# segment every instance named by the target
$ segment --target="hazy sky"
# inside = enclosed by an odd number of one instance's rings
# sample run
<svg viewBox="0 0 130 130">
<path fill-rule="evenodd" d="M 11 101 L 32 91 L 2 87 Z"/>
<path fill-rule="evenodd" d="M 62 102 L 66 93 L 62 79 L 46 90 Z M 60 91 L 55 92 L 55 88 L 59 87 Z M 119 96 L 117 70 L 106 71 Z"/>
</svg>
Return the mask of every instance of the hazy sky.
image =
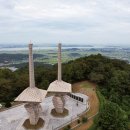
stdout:
<svg viewBox="0 0 130 130">
<path fill-rule="evenodd" d="M 104 45 L 102 44 L 116 45 L 120 44 L 125 45 L 130 45 L 130 0 L 0 0 L 0 43 L 25 43 L 31 40 L 36 43 L 56 43 L 60 41 L 64 43 L 71 44 L 93 44 Z"/>
</svg>

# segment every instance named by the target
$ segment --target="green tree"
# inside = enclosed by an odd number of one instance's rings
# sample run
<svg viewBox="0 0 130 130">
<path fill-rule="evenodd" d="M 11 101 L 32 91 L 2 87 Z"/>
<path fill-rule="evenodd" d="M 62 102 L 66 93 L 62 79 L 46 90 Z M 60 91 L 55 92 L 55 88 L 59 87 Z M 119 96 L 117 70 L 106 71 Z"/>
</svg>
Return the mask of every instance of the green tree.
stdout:
<svg viewBox="0 0 130 130">
<path fill-rule="evenodd" d="M 104 80 L 104 76 L 102 74 L 94 72 L 91 72 L 89 76 L 89 79 L 94 82 L 99 83 L 100 83 Z"/>
<path fill-rule="evenodd" d="M 1 78 L 0 81 L 0 102 L 11 101 L 10 97 L 12 86 L 12 84 L 10 80 L 8 80 Z"/>
<path fill-rule="evenodd" d="M 104 106 L 100 113 L 99 117 L 99 121 L 98 126 L 103 130 L 128 130 L 127 121 L 127 117 L 125 112 L 116 104 L 111 102 L 107 102 Z"/>
</svg>

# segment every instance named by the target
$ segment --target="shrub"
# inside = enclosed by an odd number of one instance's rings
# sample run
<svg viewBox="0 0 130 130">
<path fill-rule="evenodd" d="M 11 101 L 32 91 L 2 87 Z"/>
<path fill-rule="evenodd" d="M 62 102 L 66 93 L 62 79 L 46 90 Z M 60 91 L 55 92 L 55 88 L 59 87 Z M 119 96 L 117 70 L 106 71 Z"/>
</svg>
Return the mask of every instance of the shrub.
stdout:
<svg viewBox="0 0 130 130">
<path fill-rule="evenodd" d="M 82 119 L 82 123 L 86 123 L 88 120 L 88 118 L 87 117 L 83 117 Z"/>
<path fill-rule="evenodd" d="M 69 129 L 71 129 L 71 126 L 69 125 L 66 127 Z"/>
<path fill-rule="evenodd" d="M 6 102 L 5 107 L 8 108 L 12 106 L 10 102 Z"/>
<path fill-rule="evenodd" d="M 71 128 L 71 126 L 69 124 L 68 126 L 63 129 L 66 130 L 70 130 Z"/>
<path fill-rule="evenodd" d="M 78 119 L 77 122 L 79 125 L 81 121 Z"/>
</svg>

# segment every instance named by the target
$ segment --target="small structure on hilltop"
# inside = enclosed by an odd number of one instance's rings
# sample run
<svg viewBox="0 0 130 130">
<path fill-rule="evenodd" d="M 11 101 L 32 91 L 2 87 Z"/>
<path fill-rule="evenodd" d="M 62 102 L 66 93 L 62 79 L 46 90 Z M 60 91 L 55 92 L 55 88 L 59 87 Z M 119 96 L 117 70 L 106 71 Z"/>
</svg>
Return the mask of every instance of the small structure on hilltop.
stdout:
<svg viewBox="0 0 130 130">
<path fill-rule="evenodd" d="M 40 115 L 42 111 L 42 106 L 41 108 L 40 101 L 41 103 L 44 99 L 47 93 L 47 91 L 45 90 L 38 89 L 35 85 L 34 70 L 33 56 L 32 51 L 32 45 L 30 42 L 29 47 L 29 73 L 30 83 L 29 87 L 24 90 L 15 100 L 16 101 L 22 102 L 26 102 L 27 104 L 24 105 L 25 109 L 26 109 L 29 115 L 30 124 L 32 125 L 36 125 L 38 122 Z"/>
<path fill-rule="evenodd" d="M 62 68 L 61 61 L 61 44 L 58 44 L 58 80 L 56 80 L 50 84 L 48 89 L 47 91 L 55 94 L 55 96 L 53 98 L 53 104 L 55 108 L 55 111 L 58 113 L 63 113 L 65 104 L 64 94 L 65 96 L 67 93 L 71 93 L 72 91 L 71 84 L 68 83 L 63 81 L 62 78 L 62 73 L 61 75 L 62 71 L 61 73 Z"/>
</svg>

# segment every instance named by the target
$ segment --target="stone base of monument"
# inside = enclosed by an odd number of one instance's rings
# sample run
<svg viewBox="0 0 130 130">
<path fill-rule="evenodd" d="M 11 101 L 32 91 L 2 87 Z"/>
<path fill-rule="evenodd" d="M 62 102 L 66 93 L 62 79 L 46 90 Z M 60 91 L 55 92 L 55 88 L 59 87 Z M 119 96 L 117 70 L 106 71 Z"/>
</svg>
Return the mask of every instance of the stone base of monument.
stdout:
<svg viewBox="0 0 130 130">
<path fill-rule="evenodd" d="M 62 113 L 57 113 L 55 109 L 55 108 L 51 110 L 51 115 L 54 117 L 65 117 L 69 115 L 69 112 L 65 107 Z"/>
<path fill-rule="evenodd" d="M 41 107 L 40 103 L 28 103 L 24 105 L 24 106 L 27 111 L 29 115 L 30 124 L 32 125 L 36 125 L 39 119 L 40 115 L 42 111 L 42 107 Z"/>
<path fill-rule="evenodd" d="M 52 100 L 53 100 L 53 104 L 55 108 L 55 111 L 58 113 L 63 113 L 64 108 L 65 104 L 65 101 L 64 96 L 59 94 L 60 95 L 55 95 Z"/>
<path fill-rule="evenodd" d="M 30 124 L 30 120 L 28 119 L 27 118 L 23 124 L 23 127 L 28 130 L 31 130 L 29 129 L 34 130 L 39 129 L 44 127 L 44 123 L 45 123 L 43 119 L 41 118 L 40 117 L 36 125 L 32 125 Z"/>
</svg>

